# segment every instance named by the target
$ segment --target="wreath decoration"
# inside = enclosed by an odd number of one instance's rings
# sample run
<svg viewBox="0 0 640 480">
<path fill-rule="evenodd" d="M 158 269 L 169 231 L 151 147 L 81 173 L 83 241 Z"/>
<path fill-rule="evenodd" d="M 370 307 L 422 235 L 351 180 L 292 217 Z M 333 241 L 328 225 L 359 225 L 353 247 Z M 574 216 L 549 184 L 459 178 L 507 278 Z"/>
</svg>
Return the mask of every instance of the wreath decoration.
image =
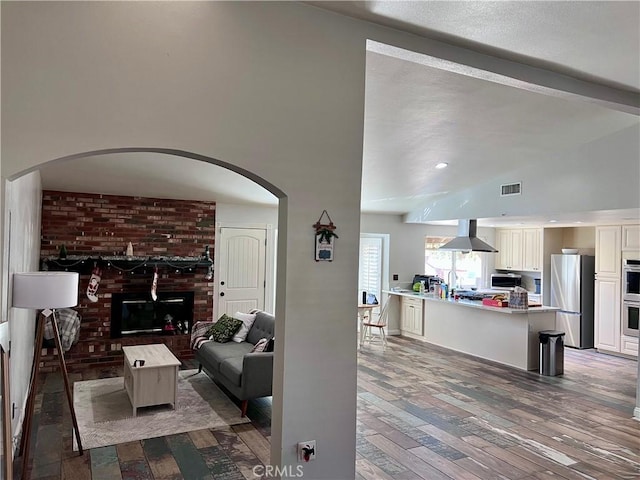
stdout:
<svg viewBox="0 0 640 480">
<path fill-rule="evenodd" d="M 335 231 L 337 227 L 333 223 L 326 210 L 323 210 L 322 214 L 318 220 L 313 226 L 316 232 L 316 236 L 320 236 L 319 241 L 322 243 L 326 243 L 331 244 L 333 238 L 339 238 Z M 322 220 L 325 215 L 330 223 L 322 223 Z"/>
</svg>

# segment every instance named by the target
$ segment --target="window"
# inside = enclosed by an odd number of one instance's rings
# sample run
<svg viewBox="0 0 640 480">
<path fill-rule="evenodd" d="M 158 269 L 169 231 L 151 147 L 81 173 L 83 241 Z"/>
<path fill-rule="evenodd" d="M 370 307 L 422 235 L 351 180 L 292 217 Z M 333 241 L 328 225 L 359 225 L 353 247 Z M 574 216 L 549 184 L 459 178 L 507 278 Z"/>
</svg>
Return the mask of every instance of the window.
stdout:
<svg viewBox="0 0 640 480">
<path fill-rule="evenodd" d="M 383 248 L 383 238 L 379 236 L 361 236 L 360 241 L 359 272 L 359 283 L 358 288 L 359 292 L 364 291 L 375 294 L 377 299 L 380 300 L 382 287 Z"/>
<path fill-rule="evenodd" d="M 452 283 L 455 288 L 481 288 L 483 284 L 483 262 L 484 256 L 482 252 L 470 252 L 466 253 L 455 251 L 439 250 L 439 247 L 450 241 L 453 237 L 425 237 L 425 274 L 430 275 L 436 275 L 441 278 L 448 284 Z"/>
</svg>

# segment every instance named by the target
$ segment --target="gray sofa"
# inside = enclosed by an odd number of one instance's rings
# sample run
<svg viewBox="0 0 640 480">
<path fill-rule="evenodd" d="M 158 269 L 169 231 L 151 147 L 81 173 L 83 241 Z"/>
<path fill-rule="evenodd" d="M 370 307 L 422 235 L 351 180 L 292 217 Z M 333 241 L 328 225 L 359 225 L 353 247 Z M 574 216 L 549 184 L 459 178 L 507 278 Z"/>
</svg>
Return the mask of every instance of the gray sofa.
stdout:
<svg viewBox="0 0 640 480">
<path fill-rule="evenodd" d="M 275 317 L 267 312 L 259 311 L 245 341 L 239 343 L 231 341 L 226 343 L 220 343 L 213 341 L 205 342 L 195 350 L 195 358 L 199 365 L 199 372 L 204 369 L 205 373 L 224 387 L 241 402 L 242 417 L 245 416 L 249 399 L 272 395 L 273 364 L 273 352 L 250 352 L 255 344 L 262 338 L 270 339 L 274 337 L 275 323 Z"/>
</svg>

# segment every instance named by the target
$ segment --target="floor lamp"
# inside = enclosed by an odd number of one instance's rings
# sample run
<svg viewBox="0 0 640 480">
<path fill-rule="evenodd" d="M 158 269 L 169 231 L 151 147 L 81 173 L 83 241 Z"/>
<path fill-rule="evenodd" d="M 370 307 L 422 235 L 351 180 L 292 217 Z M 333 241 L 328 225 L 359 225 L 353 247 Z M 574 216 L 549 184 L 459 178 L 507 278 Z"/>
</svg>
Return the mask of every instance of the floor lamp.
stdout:
<svg viewBox="0 0 640 480">
<path fill-rule="evenodd" d="M 31 272 L 27 273 L 13 273 L 13 295 L 12 306 L 17 308 L 36 309 L 42 309 L 42 317 L 37 320 L 37 331 L 35 341 L 35 353 L 25 419 L 24 419 L 20 450 L 23 456 L 22 465 L 22 475 L 25 479 L 28 466 L 31 431 L 39 368 L 43 344 L 45 321 L 51 315 L 51 323 L 54 334 L 54 338 L 72 420 L 80 456 L 83 451 L 69 383 L 68 376 L 55 313 L 55 308 L 66 308 L 76 306 L 78 302 L 78 294 L 79 274 L 72 272 Z"/>
</svg>

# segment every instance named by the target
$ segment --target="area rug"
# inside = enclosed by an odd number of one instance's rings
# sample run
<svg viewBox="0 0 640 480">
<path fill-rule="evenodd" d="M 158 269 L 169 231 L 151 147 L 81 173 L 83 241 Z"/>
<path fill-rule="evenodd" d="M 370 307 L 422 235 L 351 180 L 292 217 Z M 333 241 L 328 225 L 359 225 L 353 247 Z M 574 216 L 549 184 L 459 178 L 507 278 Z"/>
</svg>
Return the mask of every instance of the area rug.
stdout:
<svg viewBox="0 0 640 480">
<path fill-rule="evenodd" d="M 88 449 L 209 428 L 250 422 L 247 417 L 242 418 L 240 409 L 219 389 L 207 375 L 196 370 L 185 370 L 179 372 L 177 403 L 175 411 L 170 405 L 154 406 L 139 408 L 135 417 L 121 377 L 74 382 L 74 404 L 83 448 Z M 74 438 L 74 451 L 77 446 Z"/>
</svg>

